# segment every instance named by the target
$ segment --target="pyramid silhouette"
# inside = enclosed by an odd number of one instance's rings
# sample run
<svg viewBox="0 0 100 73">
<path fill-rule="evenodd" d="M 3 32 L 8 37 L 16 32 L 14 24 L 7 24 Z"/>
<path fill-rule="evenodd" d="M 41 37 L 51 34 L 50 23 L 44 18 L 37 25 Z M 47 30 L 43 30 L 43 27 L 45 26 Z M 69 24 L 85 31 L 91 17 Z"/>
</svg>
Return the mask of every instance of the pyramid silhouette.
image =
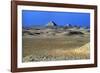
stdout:
<svg viewBox="0 0 100 73">
<path fill-rule="evenodd" d="M 54 27 L 58 25 L 53 21 L 51 21 L 45 26 L 50 27 Z"/>
</svg>

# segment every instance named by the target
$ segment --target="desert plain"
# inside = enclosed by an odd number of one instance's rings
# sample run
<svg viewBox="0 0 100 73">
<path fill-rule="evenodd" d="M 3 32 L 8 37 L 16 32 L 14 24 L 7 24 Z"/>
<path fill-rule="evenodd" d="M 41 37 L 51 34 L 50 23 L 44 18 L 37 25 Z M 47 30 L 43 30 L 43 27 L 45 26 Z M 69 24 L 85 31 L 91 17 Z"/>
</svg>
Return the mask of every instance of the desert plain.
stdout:
<svg viewBox="0 0 100 73">
<path fill-rule="evenodd" d="M 53 22 L 50 22 L 48 26 L 41 28 L 29 28 L 27 29 L 23 28 L 22 33 L 23 34 L 22 39 L 22 57 L 23 57 L 22 61 L 25 62 L 30 62 L 47 61 L 53 61 L 70 60 L 76 60 L 89 59 L 90 57 L 90 47 L 89 49 L 90 43 L 90 32 L 88 28 L 79 27 L 75 26 L 71 27 L 72 26 L 61 27 L 55 26 Z"/>
</svg>

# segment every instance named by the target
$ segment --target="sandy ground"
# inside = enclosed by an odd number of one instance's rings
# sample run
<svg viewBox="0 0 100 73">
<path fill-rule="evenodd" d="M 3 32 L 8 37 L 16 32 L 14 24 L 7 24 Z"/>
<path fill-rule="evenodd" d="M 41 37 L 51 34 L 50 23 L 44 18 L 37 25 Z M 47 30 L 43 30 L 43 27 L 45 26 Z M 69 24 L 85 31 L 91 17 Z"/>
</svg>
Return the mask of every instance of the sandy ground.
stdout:
<svg viewBox="0 0 100 73">
<path fill-rule="evenodd" d="M 59 60 L 73 60 L 84 59 L 88 59 L 90 58 L 89 47 L 89 34 L 84 34 L 86 35 L 79 35 L 63 36 L 58 36 L 54 37 L 50 36 L 46 37 L 33 37 L 27 38 L 29 37 L 23 37 L 23 62 L 38 61 L 52 61 L 56 60 L 54 61 Z"/>
</svg>

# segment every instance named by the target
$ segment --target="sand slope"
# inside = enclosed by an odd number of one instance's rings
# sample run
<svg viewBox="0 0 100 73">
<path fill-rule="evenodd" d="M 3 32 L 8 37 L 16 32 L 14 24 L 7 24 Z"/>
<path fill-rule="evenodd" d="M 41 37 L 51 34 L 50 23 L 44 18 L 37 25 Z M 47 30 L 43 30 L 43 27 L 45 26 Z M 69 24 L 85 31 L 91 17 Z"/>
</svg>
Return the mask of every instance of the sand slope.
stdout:
<svg viewBox="0 0 100 73">
<path fill-rule="evenodd" d="M 32 55 L 31 55 L 24 57 L 23 62 L 36 61 L 42 61 L 46 60 L 44 61 L 57 60 L 71 60 L 84 59 L 89 59 L 89 53 L 90 55 L 89 50 L 90 50 L 89 47 L 89 43 L 86 44 L 82 46 L 83 47 L 67 50 L 69 49 L 63 50 L 65 49 L 57 49 L 49 50 L 47 54 L 48 56 L 49 57 L 43 56 L 45 57 L 37 57 L 37 58 Z"/>
</svg>

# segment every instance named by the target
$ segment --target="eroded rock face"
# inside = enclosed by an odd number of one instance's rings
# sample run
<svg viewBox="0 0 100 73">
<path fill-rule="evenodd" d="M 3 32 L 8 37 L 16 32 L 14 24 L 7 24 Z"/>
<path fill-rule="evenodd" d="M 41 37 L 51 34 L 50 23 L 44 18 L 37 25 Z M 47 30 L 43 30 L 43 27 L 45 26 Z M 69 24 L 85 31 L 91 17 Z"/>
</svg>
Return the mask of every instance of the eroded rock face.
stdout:
<svg viewBox="0 0 100 73">
<path fill-rule="evenodd" d="M 44 29 L 34 30 L 36 29 L 24 30 L 23 30 L 22 34 L 23 32 L 23 36 L 27 36 L 36 37 L 34 36 L 38 37 L 39 36 L 40 37 L 45 36 L 46 37 L 53 36 L 57 37 L 55 36 L 63 36 L 76 35 L 84 35 L 84 32 L 90 33 L 88 31 L 84 30 L 78 30 L 80 29 L 76 30 L 78 29 L 72 29 L 72 27 L 70 31 L 70 29 L 66 29 L 66 30 L 62 28 L 57 29 L 45 28 Z"/>
<path fill-rule="evenodd" d="M 85 34 L 80 31 L 71 31 L 67 34 L 72 35 L 80 35 Z"/>
</svg>

